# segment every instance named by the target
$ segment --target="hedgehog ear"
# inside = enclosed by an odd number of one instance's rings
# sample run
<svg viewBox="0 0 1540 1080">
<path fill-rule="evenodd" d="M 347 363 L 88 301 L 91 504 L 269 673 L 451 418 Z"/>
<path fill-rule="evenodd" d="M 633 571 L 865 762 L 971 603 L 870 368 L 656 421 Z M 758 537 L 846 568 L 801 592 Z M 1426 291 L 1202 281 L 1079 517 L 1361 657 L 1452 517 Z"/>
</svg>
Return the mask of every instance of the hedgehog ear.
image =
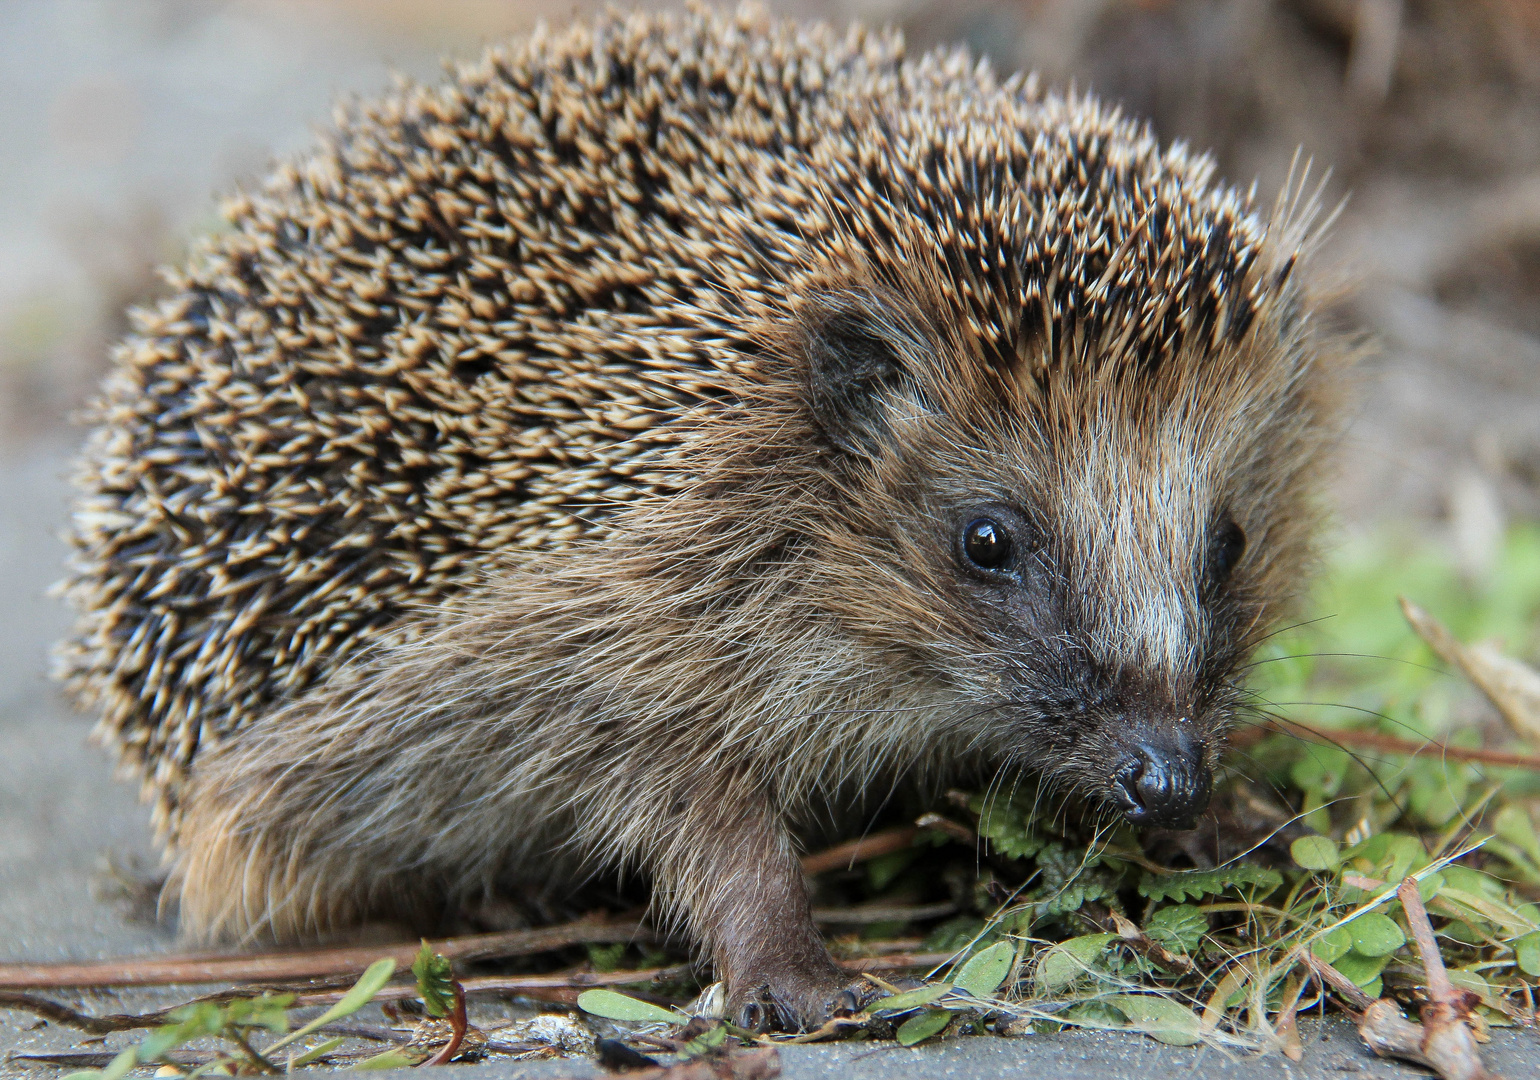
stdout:
<svg viewBox="0 0 1540 1080">
<path fill-rule="evenodd" d="M 887 400 L 892 391 L 912 382 L 892 332 L 864 313 L 834 312 L 805 326 L 804 346 L 808 367 L 808 405 L 819 428 L 832 443 L 851 454 L 869 458 L 880 457 L 889 432 Z"/>
</svg>

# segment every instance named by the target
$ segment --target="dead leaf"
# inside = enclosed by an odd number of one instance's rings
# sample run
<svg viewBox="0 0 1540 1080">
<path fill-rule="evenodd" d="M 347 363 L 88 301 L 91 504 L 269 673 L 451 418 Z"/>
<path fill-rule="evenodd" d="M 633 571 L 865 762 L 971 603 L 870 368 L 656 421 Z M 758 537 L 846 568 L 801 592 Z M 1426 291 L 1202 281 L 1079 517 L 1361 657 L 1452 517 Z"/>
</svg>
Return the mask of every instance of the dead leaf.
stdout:
<svg viewBox="0 0 1540 1080">
<path fill-rule="evenodd" d="M 1113 911 L 1110 916 L 1114 931 L 1123 942 L 1166 971 L 1184 974 L 1192 969 L 1192 961 L 1186 957 L 1174 954 L 1150 938 L 1134 922 Z"/>
<path fill-rule="evenodd" d="M 1534 746 L 1540 747 L 1540 672 L 1520 661 L 1505 655 L 1493 645 L 1486 643 L 1465 646 L 1428 612 L 1402 597 L 1400 601 L 1404 615 L 1414 630 L 1442 659 L 1458 668 L 1489 700 L 1514 732 Z"/>
<path fill-rule="evenodd" d="M 1285 1005 L 1280 1012 L 1275 1031 L 1282 1052 L 1290 1061 L 1299 1062 L 1303 1059 L 1303 1043 L 1298 1030 L 1297 1017 L 1299 1001 L 1307 981 L 1292 976 L 1285 988 L 1283 998 Z"/>
</svg>

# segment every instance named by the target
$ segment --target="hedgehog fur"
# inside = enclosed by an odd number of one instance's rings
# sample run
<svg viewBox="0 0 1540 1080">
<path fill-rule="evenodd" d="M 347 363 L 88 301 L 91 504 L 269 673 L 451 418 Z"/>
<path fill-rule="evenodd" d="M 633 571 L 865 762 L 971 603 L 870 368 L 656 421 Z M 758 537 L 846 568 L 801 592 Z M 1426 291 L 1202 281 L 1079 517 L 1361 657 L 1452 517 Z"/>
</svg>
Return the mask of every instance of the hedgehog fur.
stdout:
<svg viewBox="0 0 1540 1080">
<path fill-rule="evenodd" d="M 1297 269 L 1307 236 L 1292 202 L 1264 216 L 1199 158 L 1085 96 L 1059 97 L 952 50 L 909 59 L 896 33 L 774 22 L 747 8 L 735 14 L 612 15 L 494 49 L 444 82 L 341 108 L 326 144 L 225 206 L 231 228 L 212 239 L 118 350 L 80 470 L 70 594 L 81 620 L 62 656 L 65 677 L 119 754 L 141 772 L 171 854 L 184 924 L 198 934 L 294 937 L 383 913 L 425 917 L 524 877 L 634 866 L 651 875 L 660 906 L 710 952 L 739 1005 L 761 993 L 790 1027 L 826 1015 L 832 976 L 794 866 L 794 824 L 870 784 L 1023 766 L 1114 808 L 1131 732 L 1179 740 L 1206 776 L 1240 699 L 1238 666 L 1300 588 L 1323 460 L 1335 430 L 1342 350 L 1317 327 Z M 985 513 L 1032 562 L 958 571 L 954 517 Z"/>
</svg>

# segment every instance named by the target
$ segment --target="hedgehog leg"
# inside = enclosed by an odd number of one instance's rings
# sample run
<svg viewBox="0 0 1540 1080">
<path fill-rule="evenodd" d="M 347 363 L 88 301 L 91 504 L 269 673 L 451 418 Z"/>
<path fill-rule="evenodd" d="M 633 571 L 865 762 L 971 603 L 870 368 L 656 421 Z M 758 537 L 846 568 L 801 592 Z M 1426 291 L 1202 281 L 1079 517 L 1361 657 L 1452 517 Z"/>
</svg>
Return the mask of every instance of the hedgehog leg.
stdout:
<svg viewBox="0 0 1540 1080">
<path fill-rule="evenodd" d="M 730 1012 L 747 1026 L 795 1030 L 819 1027 L 836 1009 L 850 977 L 834 964 L 813 921 L 807 886 L 790 835 L 762 794 L 750 796 L 740 791 L 689 800 L 691 810 L 678 810 L 672 835 L 675 839 L 652 867 L 658 899 L 685 917 L 695 938 L 710 951 L 718 978 L 725 981 Z"/>
</svg>

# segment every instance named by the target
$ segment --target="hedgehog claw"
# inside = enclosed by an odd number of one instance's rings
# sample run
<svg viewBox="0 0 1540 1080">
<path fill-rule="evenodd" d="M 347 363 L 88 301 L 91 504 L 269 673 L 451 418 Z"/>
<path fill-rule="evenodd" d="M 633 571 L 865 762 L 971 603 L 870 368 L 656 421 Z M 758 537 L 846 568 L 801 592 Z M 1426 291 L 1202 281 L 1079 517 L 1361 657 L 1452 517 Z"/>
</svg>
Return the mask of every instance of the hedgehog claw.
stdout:
<svg viewBox="0 0 1540 1080">
<path fill-rule="evenodd" d="M 743 1003 L 737 1012 L 737 1025 L 756 1034 L 764 1032 L 768 1025 L 769 1011 L 761 1001 L 756 998 Z"/>
</svg>

